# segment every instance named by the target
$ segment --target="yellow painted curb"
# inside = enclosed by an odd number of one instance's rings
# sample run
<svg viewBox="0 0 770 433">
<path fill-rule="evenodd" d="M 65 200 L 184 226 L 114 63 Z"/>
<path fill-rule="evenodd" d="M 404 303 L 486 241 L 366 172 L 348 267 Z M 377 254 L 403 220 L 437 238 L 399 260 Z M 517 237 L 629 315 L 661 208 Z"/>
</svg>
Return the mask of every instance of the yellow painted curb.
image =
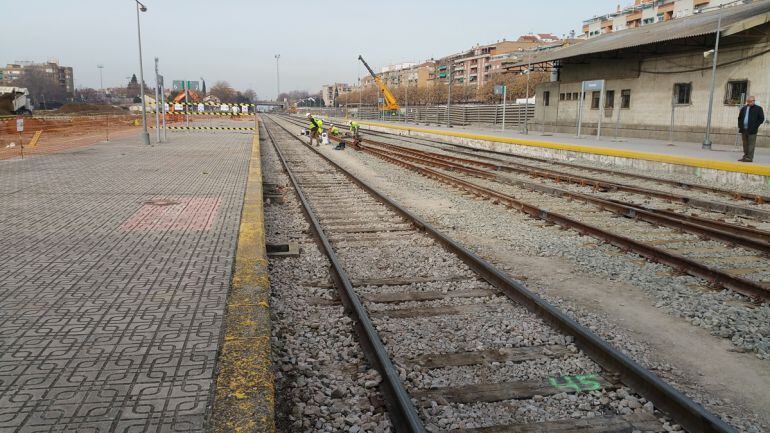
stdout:
<svg viewBox="0 0 770 433">
<path fill-rule="evenodd" d="M 274 406 L 274 376 L 271 362 L 269 308 L 268 300 L 269 276 L 265 240 L 262 180 L 259 135 L 258 128 L 253 137 L 251 153 L 231 286 L 228 296 L 225 317 L 225 334 L 218 357 L 215 395 L 212 414 L 213 432 L 240 432 L 275 433 Z"/>
<path fill-rule="evenodd" d="M 770 166 L 766 165 L 743 164 L 734 162 L 717 161 L 699 158 L 659 154 L 644 152 L 572 144 L 558 143 L 546 141 L 484 135 L 450 131 L 435 130 L 362 121 L 360 123 L 365 125 L 417 132 L 456 137 L 477 140 L 505 143 L 525 146 L 536 147 L 624 158 L 644 160 L 695 167 L 764 176 L 770 176 Z"/>
</svg>

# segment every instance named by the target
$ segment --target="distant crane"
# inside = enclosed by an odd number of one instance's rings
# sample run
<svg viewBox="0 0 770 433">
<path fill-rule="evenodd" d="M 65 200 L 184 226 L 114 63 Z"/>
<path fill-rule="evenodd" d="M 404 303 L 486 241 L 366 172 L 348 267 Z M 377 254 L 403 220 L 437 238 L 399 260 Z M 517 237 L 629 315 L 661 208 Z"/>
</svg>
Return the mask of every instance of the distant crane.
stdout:
<svg viewBox="0 0 770 433">
<path fill-rule="evenodd" d="M 377 76 L 366 62 L 360 54 L 358 59 L 362 62 L 369 72 L 373 78 L 375 83 L 383 94 L 384 104 L 383 108 L 387 111 L 397 110 L 401 109 L 395 97 L 390 90 L 384 83 L 381 77 Z"/>
</svg>

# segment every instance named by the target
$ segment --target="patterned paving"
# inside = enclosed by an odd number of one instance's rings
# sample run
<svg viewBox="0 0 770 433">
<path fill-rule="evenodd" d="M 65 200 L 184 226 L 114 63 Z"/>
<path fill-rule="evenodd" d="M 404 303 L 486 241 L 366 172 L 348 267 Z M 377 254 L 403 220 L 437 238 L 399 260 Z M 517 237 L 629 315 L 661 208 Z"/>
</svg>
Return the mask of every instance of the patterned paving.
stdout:
<svg viewBox="0 0 770 433">
<path fill-rule="evenodd" d="M 235 248 L 252 136 L 244 133 L 186 133 L 169 134 L 172 143 L 147 148 L 133 138 L 61 153 L 20 160 L 0 161 L 0 432 L 66 431 L 89 432 L 134 432 L 203 431 L 213 389 L 214 366 Z"/>
</svg>

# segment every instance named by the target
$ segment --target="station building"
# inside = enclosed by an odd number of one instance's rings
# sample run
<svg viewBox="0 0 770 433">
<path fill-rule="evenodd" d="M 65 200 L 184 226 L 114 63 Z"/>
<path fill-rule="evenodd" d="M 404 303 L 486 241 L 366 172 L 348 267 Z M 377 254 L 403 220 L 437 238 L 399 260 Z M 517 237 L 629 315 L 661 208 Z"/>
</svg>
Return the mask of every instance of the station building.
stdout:
<svg viewBox="0 0 770 433">
<path fill-rule="evenodd" d="M 595 135 L 601 115 L 603 136 L 619 136 L 695 142 L 704 141 L 712 77 L 712 67 L 718 23 L 721 29 L 716 77 L 714 89 L 711 139 L 714 143 L 733 144 L 737 141 L 737 118 L 740 107 L 748 96 L 756 96 L 758 105 L 770 107 L 770 0 L 698 13 L 686 17 L 600 35 L 579 44 L 539 53 L 531 59 L 531 69 L 551 72 L 551 81 L 536 87 L 536 108 L 532 129 L 566 133 L 576 133 L 582 81 L 605 80 L 604 105 L 600 110 L 601 91 L 585 92 L 582 108 L 582 133 Z M 770 147 L 770 125 L 760 129 L 757 146 Z M 521 73 L 530 62 L 515 65 Z"/>
</svg>

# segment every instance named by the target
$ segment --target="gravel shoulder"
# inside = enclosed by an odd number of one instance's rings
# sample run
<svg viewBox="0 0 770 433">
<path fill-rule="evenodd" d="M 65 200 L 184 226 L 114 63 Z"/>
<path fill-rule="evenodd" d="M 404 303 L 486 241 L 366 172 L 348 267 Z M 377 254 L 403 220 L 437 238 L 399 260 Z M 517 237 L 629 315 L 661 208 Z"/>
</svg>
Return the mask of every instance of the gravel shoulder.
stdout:
<svg viewBox="0 0 770 433">
<path fill-rule="evenodd" d="M 713 335 L 712 321 L 735 328 L 757 327 L 734 333 L 742 340 L 754 333 L 760 343 L 764 341 L 768 307 L 751 308 L 738 297 L 725 291 L 708 291 L 697 279 L 673 273 L 668 267 L 648 263 L 636 255 L 623 253 L 614 248 L 526 217 L 513 211 L 462 195 L 432 181 L 364 154 L 348 150 L 341 152 L 322 146 L 323 152 L 452 236 L 519 279 L 656 373 L 727 419 L 743 431 L 753 432 L 770 431 L 770 362 L 760 359 L 761 351 L 749 352 L 741 343 Z M 723 323 L 719 321 L 725 309 L 739 311 Z M 672 294 L 663 303 L 656 291 Z M 696 314 L 686 308 L 690 303 L 699 307 Z"/>
</svg>

